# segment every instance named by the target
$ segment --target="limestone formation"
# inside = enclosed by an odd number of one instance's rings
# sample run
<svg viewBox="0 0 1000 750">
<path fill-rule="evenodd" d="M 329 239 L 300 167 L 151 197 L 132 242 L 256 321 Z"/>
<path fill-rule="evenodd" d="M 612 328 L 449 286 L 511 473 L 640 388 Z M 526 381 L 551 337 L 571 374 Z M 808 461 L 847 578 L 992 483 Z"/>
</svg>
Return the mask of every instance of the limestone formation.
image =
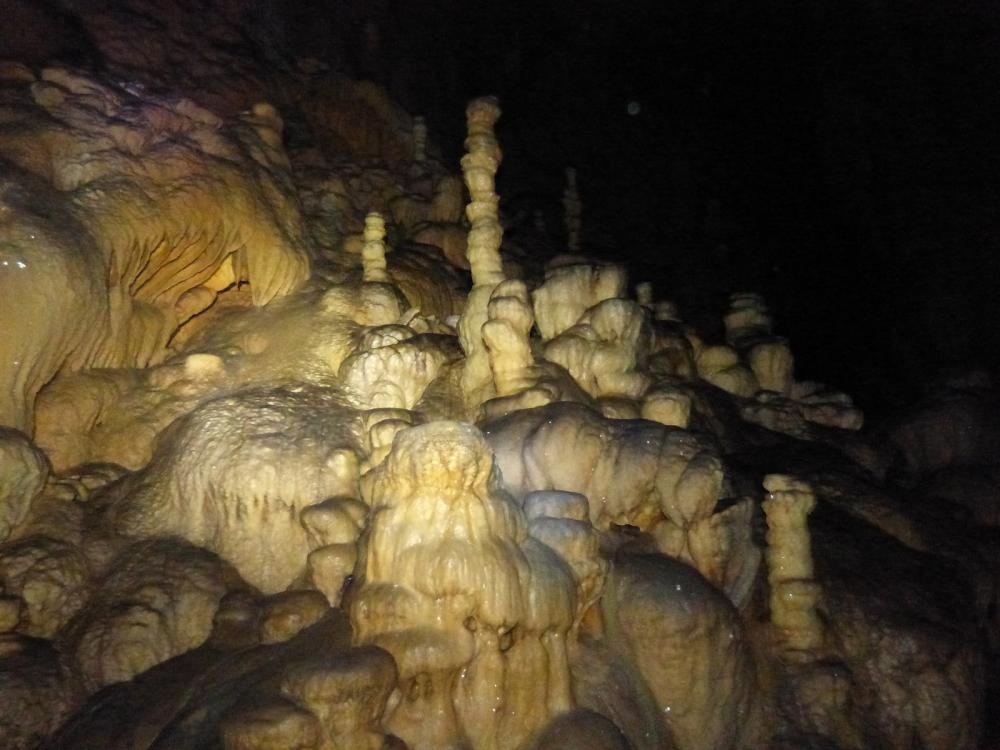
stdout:
<svg viewBox="0 0 1000 750">
<path fill-rule="evenodd" d="M 0 427 L 0 542 L 8 538 L 15 529 L 25 518 L 33 501 L 41 492 L 48 477 L 49 465 L 45 455 L 31 444 L 23 434 L 15 430 Z"/>
<path fill-rule="evenodd" d="M 498 217 L 498 197 L 494 190 L 494 179 L 501 160 L 501 151 L 492 129 L 500 114 L 499 105 L 493 97 L 474 99 L 467 107 L 468 136 L 466 140 L 467 153 L 462 159 L 462 171 L 471 199 L 465 211 L 470 223 L 467 251 L 473 284 L 458 326 L 460 339 L 466 358 L 462 376 L 462 388 L 468 405 L 477 405 L 488 397 L 492 378 L 486 346 L 482 336 L 482 329 L 488 318 L 488 306 L 494 290 L 504 278 L 500 253 L 502 230 Z"/>
<path fill-rule="evenodd" d="M 749 350 L 748 358 L 750 367 L 762 389 L 785 395 L 791 394 L 793 383 L 794 361 L 787 342 L 781 339 L 773 339 L 756 344 Z"/>
<path fill-rule="evenodd" d="M 125 681 L 159 663 L 197 647 L 208 638 L 219 601 L 228 590 L 245 585 L 227 564 L 206 551 L 185 544 L 164 540 L 141 542 L 124 551 L 111 565 L 111 571 L 100 590 L 60 633 L 58 639 L 60 650 L 71 660 L 89 691 L 117 682 Z"/>
<path fill-rule="evenodd" d="M 71 541 L 38 534 L 0 546 L 0 582 L 7 598 L 9 617 L 15 607 L 18 615 L 14 630 L 26 636 L 48 638 L 55 636 L 84 605 L 91 594 L 91 564 L 78 546 Z"/>
<path fill-rule="evenodd" d="M 363 274 L 363 281 L 370 283 L 388 283 L 390 279 L 386 271 L 385 223 L 383 218 L 380 214 L 373 212 L 368 214 L 365 220 L 364 239 L 365 243 L 362 250 Z"/>
<path fill-rule="evenodd" d="M 642 308 L 630 300 L 607 299 L 586 310 L 575 325 L 546 342 L 544 352 L 547 359 L 560 365 L 569 371 L 579 385 L 592 397 L 622 397 L 640 399 L 649 386 L 649 380 L 641 371 L 653 343 L 652 334 Z"/>
<path fill-rule="evenodd" d="M 771 588 L 770 603 L 771 622 L 779 632 L 783 647 L 794 655 L 807 655 L 818 650 L 823 642 L 823 629 L 817 613 L 817 604 L 820 594 L 819 584 L 815 581 L 809 531 L 806 520 L 808 515 L 815 507 L 816 500 L 808 484 L 785 475 L 768 475 L 763 482 L 769 496 L 763 505 L 768 522 L 767 549 L 768 579 Z"/>
<path fill-rule="evenodd" d="M 48 68 L 11 88 L 2 105 L 6 127 L 0 135 L 0 154 L 12 168 L 5 171 L 4 212 L 12 217 L 3 223 L 4 250 L 0 272 L 0 316 L 16 323 L 0 343 L 0 421 L 30 431 L 34 395 L 58 371 L 110 365 L 142 366 L 162 360 L 170 338 L 184 322 L 213 304 L 219 293 L 235 283 L 250 282 L 254 304 L 263 305 L 292 291 L 309 273 L 305 238 L 280 138 L 282 124 L 273 107 L 263 103 L 228 121 L 182 97 L 159 97 L 61 68 Z"/>
<path fill-rule="evenodd" d="M 586 310 L 606 300 L 624 297 L 627 286 L 627 277 L 623 267 L 612 265 L 598 265 L 567 257 L 564 262 L 551 263 L 546 270 L 544 283 L 535 290 L 532 297 L 536 323 L 543 340 L 548 341 L 575 325 Z"/>
<path fill-rule="evenodd" d="M 500 487 L 490 447 L 474 427 L 440 421 L 397 434 L 390 456 L 377 471 L 369 499 L 374 514 L 366 542 L 368 557 L 359 572 L 360 588 L 351 601 L 351 614 L 360 642 L 377 644 L 392 653 L 400 670 L 400 700 L 386 724 L 413 748 L 488 747 L 517 748 L 531 738 L 553 715 L 572 707 L 566 650 L 566 635 L 574 620 L 576 583 L 570 568 L 554 550 L 530 538 L 524 513 Z"/>
<path fill-rule="evenodd" d="M 531 373 L 534 357 L 530 346 L 529 335 L 534 322 L 526 287 L 522 281 L 510 280 L 496 285 L 487 309 L 488 320 L 483 324 L 482 331 L 483 340 L 486 346 L 496 394 L 502 397 L 518 393 L 533 384 Z"/>
<path fill-rule="evenodd" d="M 721 594 L 687 566 L 657 555 L 619 556 L 612 568 L 607 593 L 601 603 L 611 649 L 629 655 L 677 747 L 708 750 L 752 746 L 756 729 L 754 673 L 750 648 L 735 609 Z"/>
<path fill-rule="evenodd" d="M 516 413 L 483 424 L 487 437 L 495 451 L 506 488 L 520 498 L 535 490 L 556 489 L 581 493 L 589 499 L 589 518 L 597 529 L 605 530 L 612 524 L 635 526 L 646 531 L 665 518 L 682 529 L 711 514 L 719 497 L 723 479 L 719 462 L 711 447 L 692 433 L 644 421 L 605 419 L 582 405 L 563 403 Z"/>
<path fill-rule="evenodd" d="M 211 550 L 232 563 L 246 580 L 268 594 L 284 590 L 304 571 L 312 543 L 299 517 L 305 509 L 332 496 L 357 496 L 359 435 L 355 415 L 326 391 L 300 387 L 274 391 L 256 390 L 212 401 L 174 423 L 161 440 L 149 465 L 114 488 L 114 494 L 104 511 L 104 523 L 125 537 L 138 538 L 160 535 L 175 535 Z"/>
<path fill-rule="evenodd" d="M 354 62 L 439 122 L 446 98 L 424 103 L 383 57 L 401 37 L 374 9 L 343 17 L 343 29 L 365 29 L 360 45 L 321 59 L 291 59 L 283 4 L 119 0 L 109 3 L 48 3 L 32 20 L 57 11 L 73 21 L 74 56 L 49 39 L 32 60 L 0 63 L 0 626 L 0 746 L 17 750 L 68 748 L 398 750 L 774 750 L 778 748 L 978 750 L 1000 637 L 997 609 L 997 395 L 983 376 L 945 382 L 910 413 L 873 429 L 849 396 L 815 382 L 796 381 L 793 351 L 759 293 L 732 292 L 726 309 L 714 307 L 729 278 L 691 281 L 686 260 L 665 253 L 658 277 L 631 280 L 624 264 L 582 256 L 582 212 L 575 170 L 567 170 L 564 194 L 565 243 L 542 225 L 558 212 L 558 195 L 541 195 L 544 180 L 512 170 L 502 215 L 497 192 L 499 103 L 491 96 L 468 102 L 461 173 L 428 141 L 426 121 L 403 110 L 385 87 L 340 73 Z M 0 41 L 29 26 L 19 1 Z M 663 243 L 679 233 L 662 215 L 649 217 Z M 676 290 L 685 308 L 655 297 L 653 288 Z M 592 226 L 595 246 L 612 233 Z M 445 97 L 455 85 L 430 80 Z"/>
<path fill-rule="evenodd" d="M 741 292 L 730 295 L 730 310 L 724 317 L 727 343 L 739 349 L 745 348 L 748 342 L 756 338 L 766 337 L 771 334 L 773 322 L 765 302 L 761 295 L 750 292 Z"/>
<path fill-rule="evenodd" d="M 691 410 L 691 400 L 688 395 L 678 390 L 661 387 L 645 394 L 641 410 L 641 416 L 645 419 L 658 422 L 665 425 L 685 428 L 689 425 Z"/>
<path fill-rule="evenodd" d="M 697 355 L 696 360 L 698 375 L 705 380 L 733 395 L 746 398 L 752 396 L 758 390 L 759 384 L 753 372 L 741 362 L 738 353 L 728 346 L 717 345 L 704 347 Z"/>
<path fill-rule="evenodd" d="M 443 365 L 450 359 L 450 352 L 439 344 L 433 336 L 415 334 L 409 326 L 388 325 L 371 328 L 367 331 L 357 351 L 342 363 L 339 373 L 349 403 L 359 409 L 413 409 L 429 385 L 439 374 Z"/>
</svg>

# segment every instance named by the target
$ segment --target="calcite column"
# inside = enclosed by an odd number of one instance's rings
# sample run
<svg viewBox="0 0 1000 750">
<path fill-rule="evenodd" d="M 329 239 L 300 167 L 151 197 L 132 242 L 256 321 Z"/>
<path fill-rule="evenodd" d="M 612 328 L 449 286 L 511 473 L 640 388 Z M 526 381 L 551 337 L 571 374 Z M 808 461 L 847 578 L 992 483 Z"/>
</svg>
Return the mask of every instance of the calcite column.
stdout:
<svg viewBox="0 0 1000 750">
<path fill-rule="evenodd" d="M 465 142 L 467 152 L 461 161 L 465 182 L 472 198 L 465 211 L 471 225 L 468 236 L 467 255 L 474 285 L 467 299 L 466 307 L 459 322 L 459 339 L 466 356 L 462 379 L 462 387 L 467 406 L 474 407 L 490 396 L 492 376 L 486 347 L 482 335 L 482 326 L 488 320 L 487 308 L 494 289 L 504 278 L 500 253 L 502 230 L 498 216 L 498 197 L 495 191 L 495 175 L 503 156 L 494 133 L 494 125 L 502 113 L 495 97 L 483 97 L 472 100 L 467 107 L 468 136 Z"/>
<path fill-rule="evenodd" d="M 391 283 L 387 271 L 385 237 L 385 224 L 384 219 L 379 213 L 371 212 L 366 216 L 363 236 L 365 241 L 362 250 L 363 278 L 364 282 Z"/>
<path fill-rule="evenodd" d="M 819 649 L 823 641 L 823 628 L 817 613 L 817 606 L 821 592 L 819 584 L 815 580 L 807 518 L 817 502 L 809 484 L 786 475 L 771 474 L 765 477 L 764 481 L 767 497 L 763 504 L 768 526 L 766 555 L 770 588 L 770 608 L 772 625 L 780 632 L 782 644 L 788 655 L 807 656 Z"/>
<path fill-rule="evenodd" d="M 575 168 L 569 167 L 565 171 L 566 179 L 566 185 L 563 195 L 563 202 L 567 235 L 567 248 L 572 253 L 578 252 L 580 248 L 580 240 L 582 229 L 582 205 L 577 186 L 577 176 Z"/>
</svg>

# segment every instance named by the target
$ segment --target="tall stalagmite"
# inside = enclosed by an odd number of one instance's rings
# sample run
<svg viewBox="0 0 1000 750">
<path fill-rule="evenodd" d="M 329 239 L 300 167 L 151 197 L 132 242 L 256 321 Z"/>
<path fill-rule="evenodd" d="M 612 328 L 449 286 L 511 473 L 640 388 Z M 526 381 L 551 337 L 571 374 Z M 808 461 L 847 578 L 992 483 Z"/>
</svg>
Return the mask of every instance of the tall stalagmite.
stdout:
<svg viewBox="0 0 1000 750">
<path fill-rule="evenodd" d="M 471 225 L 468 236 L 467 253 L 472 275 L 473 287 L 469 294 L 459 325 L 460 342 L 467 357 L 462 376 L 462 386 L 467 408 L 474 408 L 491 395 L 492 377 L 487 350 L 482 335 L 482 327 L 488 319 L 488 305 L 494 289 L 504 278 L 500 249 L 503 231 L 499 221 L 498 207 L 499 199 L 495 191 L 495 175 L 503 156 L 494 133 L 494 125 L 502 113 L 495 97 L 483 97 L 472 100 L 466 109 L 468 133 L 465 143 L 467 152 L 461 161 L 464 177 L 471 199 L 465 211 Z"/>
</svg>

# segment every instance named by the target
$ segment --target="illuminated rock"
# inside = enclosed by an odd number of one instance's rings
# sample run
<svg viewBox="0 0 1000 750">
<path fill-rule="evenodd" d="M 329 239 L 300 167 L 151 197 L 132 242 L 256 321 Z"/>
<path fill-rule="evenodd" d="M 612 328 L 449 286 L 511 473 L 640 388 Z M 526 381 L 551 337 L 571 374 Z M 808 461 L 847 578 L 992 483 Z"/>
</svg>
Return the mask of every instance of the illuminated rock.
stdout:
<svg viewBox="0 0 1000 750">
<path fill-rule="evenodd" d="M 219 292 L 234 284 L 249 281 L 254 304 L 263 305 L 294 290 L 308 275 L 307 245 L 281 142 L 282 121 L 272 106 L 262 103 L 228 122 L 186 99 L 116 86 L 63 68 L 48 68 L 5 100 L 3 120 L 20 125 L 0 134 L 0 153 L 13 167 L 6 178 L 12 182 L 6 198 L 17 219 L 3 224 L 5 246 L 0 273 L 0 315 L 19 322 L 0 343 L 0 422 L 30 429 L 34 394 L 58 371 L 96 365 L 142 366 L 162 360 L 170 337 L 189 319 L 213 304 Z M 53 206 L 45 212 L 18 210 L 43 200 Z"/>
<path fill-rule="evenodd" d="M 783 647 L 794 654 L 816 652 L 823 644 L 823 629 L 817 614 L 817 604 L 820 594 L 820 588 L 814 577 L 809 531 L 805 518 L 815 508 L 816 500 L 808 484 L 784 475 L 768 475 L 763 482 L 769 497 L 763 504 L 768 524 L 767 549 L 768 579 L 771 589 L 770 604 L 771 622 L 779 632 Z"/>
<path fill-rule="evenodd" d="M 83 607 L 92 592 L 90 582 L 92 573 L 90 564 L 78 546 L 70 542 L 45 536 L 33 536 L 4 545 L 0 550 L 0 581 L 7 596 L 16 597 L 20 604 L 18 631 L 29 636 L 51 638 Z"/>
<path fill-rule="evenodd" d="M 687 566 L 659 555 L 619 556 L 612 567 L 607 590 L 601 604 L 610 646 L 630 660 L 639 672 L 678 748 L 706 749 L 739 748 L 753 743 L 755 728 L 755 672 L 749 643 L 744 635 L 739 615 L 725 597 Z"/>
<path fill-rule="evenodd" d="M 497 193 L 499 105 L 491 96 L 470 101 L 461 176 L 414 118 L 375 83 L 350 81 L 320 60 L 277 61 L 263 5 L 124 1 L 71 8 L 101 70 L 0 63 L 0 416 L 0 482 L 0 744 L 14 748 L 247 748 L 525 750 L 727 750 L 788 747 L 976 750 L 989 655 L 997 643 L 994 513 L 995 399 L 979 379 L 952 385 L 883 433 L 862 432 L 862 414 L 847 395 L 794 378 L 794 357 L 760 294 L 734 293 L 720 322 L 706 319 L 711 298 L 672 261 L 629 300 L 626 267 L 580 255 L 582 220 L 576 174 L 565 174 L 566 246 L 558 249 L 544 226 L 559 204 L 535 202 L 544 179 L 519 179 L 502 214 Z M 344 27 L 361 30 L 361 65 L 377 65 L 397 33 L 364 13 Z M 682 292 L 686 315 L 652 291 Z M 377 70 L 408 96 L 407 77 Z"/>
<path fill-rule="evenodd" d="M 362 250 L 363 272 L 363 278 L 364 282 L 389 283 L 389 277 L 386 271 L 385 222 L 381 215 L 373 212 L 368 214 L 365 221 L 364 239 L 365 243 Z"/>
<path fill-rule="evenodd" d="M 636 399 L 641 397 L 649 385 L 649 379 L 640 371 L 653 344 L 653 337 L 642 308 L 632 301 L 621 299 L 610 299 L 601 302 L 584 312 L 575 325 L 546 342 L 544 351 L 546 358 L 562 366 L 571 373 L 578 384 L 592 397 L 617 396 Z"/>
<path fill-rule="evenodd" d="M 281 591 L 305 571 L 311 543 L 299 517 L 306 508 L 330 497 L 357 494 L 359 439 L 355 412 L 339 404 L 333 393 L 297 385 L 283 390 L 256 390 L 212 401 L 174 423 L 161 438 L 150 465 L 117 486 L 103 522 L 122 535 L 133 538 L 172 534 L 211 550 L 235 566 L 245 579 L 268 594 Z"/>
<path fill-rule="evenodd" d="M 529 334 L 534 322 L 526 287 L 522 281 L 510 280 L 496 285 L 487 309 L 487 319 L 482 328 L 483 340 L 486 346 L 496 394 L 502 397 L 518 393 L 533 385 L 532 368 L 534 357 L 530 347 Z"/>
<path fill-rule="evenodd" d="M 752 371 L 740 361 L 739 355 L 731 347 L 720 345 L 704 347 L 697 355 L 696 360 L 698 375 L 705 380 L 733 395 L 746 398 L 753 396 L 758 389 L 759 385 Z"/>
<path fill-rule="evenodd" d="M 546 270 L 544 283 L 535 290 L 532 297 L 536 323 L 543 340 L 548 341 L 575 325 L 587 310 L 605 300 L 624 298 L 627 286 L 627 275 L 621 266 L 591 264 L 578 259 L 567 258 L 564 262 L 550 264 Z"/>
<path fill-rule="evenodd" d="M 392 653 L 400 670 L 400 702 L 387 718 L 387 726 L 414 748 L 482 747 L 515 748 L 523 744 L 554 715 L 571 707 L 565 636 L 574 621 L 576 584 L 571 568 L 552 549 L 530 538 L 524 513 L 499 486 L 491 451 L 480 433 L 472 426 L 438 422 L 400 432 L 386 461 L 378 468 L 369 500 L 374 512 L 366 542 L 367 558 L 359 571 L 359 589 L 351 600 L 351 616 L 360 642 L 377 644 Z"/>
<path fill-rule="evenodd" d="M 499 105 L 493 97 L 486 97 L 470 101 L 466 111 L 468 125 L 467 152 L 462 159 L 463 174 L 471 199 L 465 211 L 470 223 L 467 250 L 473 285 L 458 325 L 460 341 L 466 357 L 462 374 L 462 388 L 468 406 L 475 407 L 491 395 L 492 377 L 486 345 L 482 337 L 482 329 L 488 318 L 488 304 L 495 288 L 504 278 L 500 253 L 502 230 L 498 218 L 499 199 L 494 190 L 495 177 L 502 155 L 493 131 L 494 125 L 500 115 Z"/>
</svg>

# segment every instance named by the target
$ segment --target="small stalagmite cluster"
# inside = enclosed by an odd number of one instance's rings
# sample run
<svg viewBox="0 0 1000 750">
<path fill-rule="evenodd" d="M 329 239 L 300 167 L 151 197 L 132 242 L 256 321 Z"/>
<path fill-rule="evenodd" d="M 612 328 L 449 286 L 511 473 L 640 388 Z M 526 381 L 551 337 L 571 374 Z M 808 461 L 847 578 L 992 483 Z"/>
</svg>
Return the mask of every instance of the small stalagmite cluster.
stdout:
<svg viewBox="0 0 1000 750">
<path fill-rule="evenodd" d="M 182 77 L 160 73 L 121 32 L 120 17 L 95 8 L 83 17 L 116 72 L 2 63 L 0 71 L 0 479 L 0 743 L 6 748 L 549 750 L 912 750 L 977 750 L 989 659 L 999 645 L 996 477 L 970 468 L 988 463 L 983 384 L 960 385 L 875 433 L 847 395 L 796 378 L 793 348 L 760 294 L 734 291 L 715 328 L 701 331 L 645 281 L 631 298 L 627 267 L 580 254 L 581 213 L 574 172 L 566 173 L 567 243 L 521 264 L 508 252 L 497 190 L 499 101 L 489 96 L 468 102 L 466 156 L 447 165 L 425 120 L 408 115 L 374 84 L 353 82 L 306 61 L 268 80 L 231 43 L 192 62 L 191 81 L 233 82 L 195 98 Z M 207 11 L 220 38 L 239 20 Z"/>
</svg>

